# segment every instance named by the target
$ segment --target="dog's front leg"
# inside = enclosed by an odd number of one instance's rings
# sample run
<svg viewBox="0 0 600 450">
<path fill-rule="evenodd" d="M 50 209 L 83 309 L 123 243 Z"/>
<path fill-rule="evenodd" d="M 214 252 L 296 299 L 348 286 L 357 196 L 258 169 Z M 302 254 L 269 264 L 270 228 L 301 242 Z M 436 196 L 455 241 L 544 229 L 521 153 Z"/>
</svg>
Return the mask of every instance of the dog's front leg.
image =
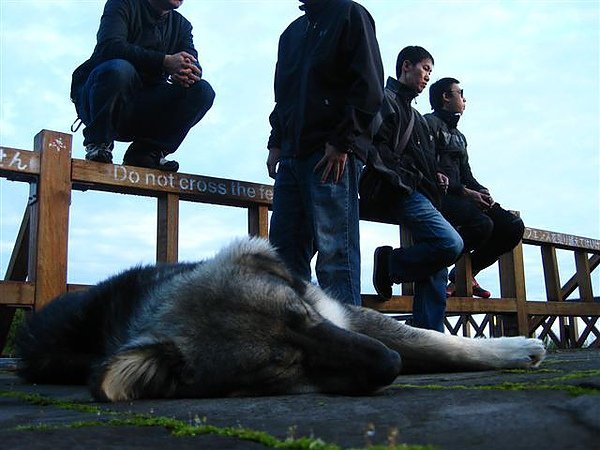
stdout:
<svg viewBox="0 0 600 450">
<path fill-rule="evenodd" d="M 403 373 L 454 371 L 468 371 L 507 368 L 529 368 L 538 367 L 545 355 L 545 348 L 540 340 L 521 337 L 482 339 L 467 338 L 411 327 L 376 311 L 365 308 L 349 307 L 348 319 L 352 330 L 375 338 L 400 354 L 403 361 Z"/>
</svg>

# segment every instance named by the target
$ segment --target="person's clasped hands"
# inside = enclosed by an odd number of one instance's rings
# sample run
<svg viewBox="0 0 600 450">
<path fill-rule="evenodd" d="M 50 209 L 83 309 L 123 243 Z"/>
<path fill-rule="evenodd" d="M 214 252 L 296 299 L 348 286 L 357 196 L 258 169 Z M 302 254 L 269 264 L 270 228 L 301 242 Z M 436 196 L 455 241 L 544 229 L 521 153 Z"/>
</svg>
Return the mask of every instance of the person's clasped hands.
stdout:
<svg viewBox="0 0 600 450">
<path fill-rule="evenodd" d="M 163 64 L 165 70 L 169 75 L 170 81 L 183 87 L 189 87 L 193 84 L 201 79 L 202 75 L 202 71 L 195 57 L 189 53 L 184 51 L 171 55 L 166 55 Z"/>
</svg>

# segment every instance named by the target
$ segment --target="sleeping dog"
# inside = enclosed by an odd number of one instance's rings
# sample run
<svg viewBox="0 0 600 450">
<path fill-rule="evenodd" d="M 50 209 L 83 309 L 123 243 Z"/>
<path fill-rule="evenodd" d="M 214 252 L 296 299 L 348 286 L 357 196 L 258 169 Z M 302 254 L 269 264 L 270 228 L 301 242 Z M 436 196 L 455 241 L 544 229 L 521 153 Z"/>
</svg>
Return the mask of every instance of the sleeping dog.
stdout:
<svg viewBox="0 0 600 450">
<path fill-rule="evenodd" d="M 538 367 L 546 352 L 541 341 L 523 337 L 472 339 L 411 327 L 374 310 L 342 304 L 314 285 L 298 279 L 289 272 L 269 242 L 260 238 L 245 238 L 235 241 L 212 258 L 198 263 L 176 263 L 134 268 L 110 278 L 87 290 L 68 293 L 60 296 L 34 315 L 25 325 L 16 343 L 21 360 L 19 373 L 26 381 L 38 383 L 88 384 L 94 397 L 99 400 L 122 401 L 143 398 L 165 398 L 268 395 L 314 392 L 355 395 L 372 393 L 392 383 L 399 374 L 408 372 L 461 371 Z"/>
</svg>

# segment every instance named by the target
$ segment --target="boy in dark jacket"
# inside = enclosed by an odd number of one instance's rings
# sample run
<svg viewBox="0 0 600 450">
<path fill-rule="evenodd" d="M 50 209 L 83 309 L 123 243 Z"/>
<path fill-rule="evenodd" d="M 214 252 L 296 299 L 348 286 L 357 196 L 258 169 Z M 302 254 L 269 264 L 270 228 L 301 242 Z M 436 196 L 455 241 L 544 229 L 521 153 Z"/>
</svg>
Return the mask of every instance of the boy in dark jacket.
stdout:
<svg viewBox="0 0 600 450">
<path fill-rule="evenodd" d="M 473 295 L 488 298 L 492 294 L 479 285 L 474 277 L 480 271 L 496 262 L 500 255 L 513 249 L 523 237 L 524 225 L 521 219 L 512 213 L 503 209 L 492 198 L 488 189 L 479 183 L 473 175 L 469 163 L 466 138 L 457 128 L 457 124 L 465 108 L 466 100 L 458 81 L 454 78 L 442 78 L 430 87 L 430 103 L 434 112 L 425 116 L 435 140 L 436 152 L 439 159 L 439 168 L 449 179 L 448 193 L 442 199 L 442 213 L 457 230 L 463 239 L 466 251 L 471 253 L 473 277 Z M 446 289 L 449 296 L 454 294 L 454 269 L 449 274 L 450 283 Z"/>
<path fill-rule="evenodd" d="M 365 8 L 350 0 L 300 0 L 305 14 L 292 22 L 280 37 L 275 79 L 275 107 L 269 119 L 272 128 L 268 143 L 269 154 L 267 164 L 269 175 L 275 179 L 273 209 L 270 226 L 270 240 L 291 270 L 304 280 L 311 280 L 311 260 L 317 253 L 316 274 L 320 286 L 342 302 L 360 305 L 360 267 L 358 179 L 371 139 L 370 125 L 380 107 L 383 96 L 383 70 L 373 19 Z"/>
<path fill-rule="evenodd" d="M 382 299 L 389 299 L 392 295 L 392 285 L 404 282 L 414 282 L 414 293 L 412 326 L 443 332 L 446 303 L 447 266 L 453 263 L 461 253 L 463 246 L 462 239 L 436 208 L 440 205 L 441 197 L 447 185 L 447 178 L 438 172 L 435 150 L 427 123 L 410 104 L 426 87 L 434 64 L 433 57 L 423 47 L 411 46 L 403 49 L 398 55 L 396 69 L 397 79 L 389 78 L 385 90 L 385 101 L 381 111 L 381 125 L 374 139 L 376 151 L 368 163 L 380 174 L 383 182 L 381 196 L 387 204 L 386 208 L 390 218 L 410 231 L 414 242 L 413 246 L 394 249 L 388 245 L 375 249 L 373 279 L 375 290 Z M 404 148 L 400 143 L 408 127 L 410 136 Z"/>
<path fill-rule="evenodd" d="M 211 107 L 214 99 L 214 92 L 208 82 L 202 79 L 202 72 L 193 43 L 191 23 L 175 11 L 184 0 L 107 0 L 97 35 L 97 43 L 91 58 L 76 69 L 73 75 L 71 94 L 79 118 L 86 126 L 83 131 L 86 159 L 111 164 L 114 141 L 133 141 L 124 156 L 123 164 L 177 172 L 178 162 L 165 160 L 165 156 L 176 151 L 189 131 Z"/>
</svg>

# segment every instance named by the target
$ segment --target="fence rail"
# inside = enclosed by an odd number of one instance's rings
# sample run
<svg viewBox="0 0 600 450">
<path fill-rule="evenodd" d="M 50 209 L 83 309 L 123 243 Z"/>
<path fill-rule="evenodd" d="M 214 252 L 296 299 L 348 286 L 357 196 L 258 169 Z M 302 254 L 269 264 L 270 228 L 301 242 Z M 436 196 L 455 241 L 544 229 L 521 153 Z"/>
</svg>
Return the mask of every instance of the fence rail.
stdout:
<svg viewBox="0 0 600 450">
<path fill-rule="evenodd" d="M 4 347 L 16 308 L 38 309 L 66 290 L 82 289 L 86 286 L 67 283 L 67 260 L 69 211 L 72 190 L 94 190 L 157 198 L 157 261 L 174 262 L 178 257 L 179 201 L 185 201 L 239 207 L 247 210 L 248 234 L 267 237 L 268 233 L 268 213 L 273 197 L 273 186 L 242 181 L 181 173 L 168 173 L 135 167 L 95 163 L 71 158 L 72 135 L 44 130 L 35 137 L 33 151 L 0 147 L 0 177 L 30 184 L 30 194 L 4 280 L 0 281 L 0 352 Z M 513 251 L 502 256 L 499 261 L 500 299 L 473 299 L 469 258 L 464 256 L 457 264 L 457 297 L 448 298 L 446 328 L 455 334 L 482 336 L 487 328 L 491 336 L 537 333 L 539 337 L 553 341 L 559 347 L 600 346 L 600 333 L 597 324 L 600 313 L 600 300 L 593 295 L 592 274 L 600 264 L 600 240 L 536 229 L 526 228 L 523 240 Z M 525 291 L 525 276 L 522 245 L 540 246 L 546 291 L 546 301 L 527 301 Z M 386 313 L 409 314 L 412 309 L 412 286 L 404 283 L 401 295 L 383 303 L 378 301 L 374 295 L 363 295 L 364 305 Z M 574 252 L 576 273 L 561 286 L 556 249 Z M 577 288 L 580 296 L 574 300 L 568 298 Z M 405 246 L 409 237 L 401 231 L 401 241 Z"/>
</svg>

